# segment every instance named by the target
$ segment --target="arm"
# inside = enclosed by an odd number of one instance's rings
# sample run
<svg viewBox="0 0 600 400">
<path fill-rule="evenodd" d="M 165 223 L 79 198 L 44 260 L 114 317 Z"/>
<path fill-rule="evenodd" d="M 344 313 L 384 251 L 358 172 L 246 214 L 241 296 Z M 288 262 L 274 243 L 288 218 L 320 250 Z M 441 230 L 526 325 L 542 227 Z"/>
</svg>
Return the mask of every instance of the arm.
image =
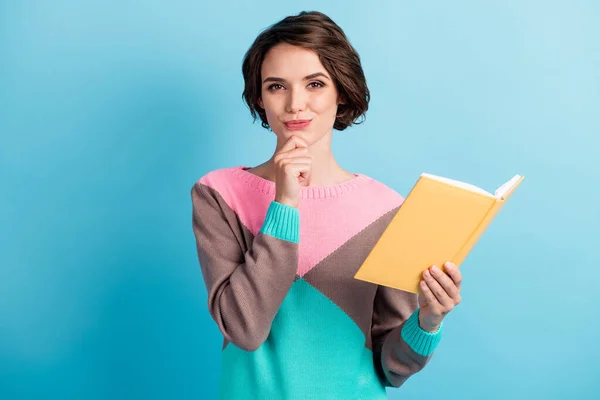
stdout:
<svg viewBox="0 0 600 400">
<path fill-rule="evenodd" d="M 216 191 L 196 181 L 191 191 L 193 210 L 193 229 L 196 240 L 197 251 L 203 277 L 207 290 L 209 311 L 225 338 L 244 350 L 255 351 L 268 337 L 273 319 L 291 286 L 296 276 L 298 254 L 299 214 L 297 209 L 273 201 L 270 205 L 261 229 L 254 239 L 250 248 L 244 254 L 239 242 L 241 233 L 236 237 L 233 229 L 240 229 L 235 214 Z"/>
<path fill-rule="evenodd" d="M 429 361 L 434 350 L 441 338 L 442 326 L 434 333 L 423 330 L 419 325 L 418 295 L 411 293 L 383 286 L 379 286 L 375 297 L 372 329 L 371 329 L 373 345 L 374 360 L 377 371 L 384 380 L 386 386 L 399 387 L 411 376 L 422 369 Z"/>
</svg>

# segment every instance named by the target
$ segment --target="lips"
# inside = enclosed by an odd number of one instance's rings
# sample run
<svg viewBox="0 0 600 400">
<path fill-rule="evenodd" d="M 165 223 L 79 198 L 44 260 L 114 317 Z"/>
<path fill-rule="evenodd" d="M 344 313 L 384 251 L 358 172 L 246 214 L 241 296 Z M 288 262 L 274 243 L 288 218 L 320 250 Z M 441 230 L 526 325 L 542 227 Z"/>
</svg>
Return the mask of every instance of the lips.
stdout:
<svg viewBox="0 0 600 400">
<path fill-rule="evenodd" d="M 303 129 L 307 127 L 308 127 L 311 122 L 311 120 L 292 120 L 294 121 L 290 121 L 284 122 L 284 123 L 288 129 L 292 130 L 296 130 Z"/>
</svg>

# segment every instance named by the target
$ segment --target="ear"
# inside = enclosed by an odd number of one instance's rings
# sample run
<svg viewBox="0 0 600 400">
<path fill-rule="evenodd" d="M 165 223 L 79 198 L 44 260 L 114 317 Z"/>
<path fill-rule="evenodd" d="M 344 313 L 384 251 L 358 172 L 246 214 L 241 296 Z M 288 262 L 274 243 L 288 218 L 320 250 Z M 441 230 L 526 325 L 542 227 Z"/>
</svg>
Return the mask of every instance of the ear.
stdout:
<svg viewBox="0 0 600 400">
<path fill-rule="evenodd" d="M 344 112 L 340 113 L 339 105 L 345 105 L 346 103 L 346 102 L 342 100 L 344 99 L 338 98 L 336 112 L 336 118 L 340 117 L 343 113 Z"/>
<path fill-rule="evenodd" d="M 264 109 L 264 105 L 261 97 L 259 97 L 257 101 L 258 106 L 263 109 Z"/>
</svg>

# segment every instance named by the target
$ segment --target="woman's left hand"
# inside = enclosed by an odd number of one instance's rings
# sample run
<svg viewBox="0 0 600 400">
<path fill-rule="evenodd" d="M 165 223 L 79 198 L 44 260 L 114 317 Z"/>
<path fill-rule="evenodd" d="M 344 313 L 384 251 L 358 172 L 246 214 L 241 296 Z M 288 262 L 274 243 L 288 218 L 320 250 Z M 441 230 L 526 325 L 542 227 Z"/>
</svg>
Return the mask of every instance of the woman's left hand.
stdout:
<svg viewBox="0 0 600 400">
<path fill-rule="evenodd" d="M 431 332 L 437 331 L 444 317 L 457 305 L 461 302 L 460 287 L 462 280 L 462 276 L 457 266 L 447 261 L 444 265 L 445 271 L 443 271 L 435 265 L 424 271 L 423 278 L 420 283 L 421 293 L 418 298 L 420 308 L 419 315 L 419 323 L 422 329 Z"/>
</svg>

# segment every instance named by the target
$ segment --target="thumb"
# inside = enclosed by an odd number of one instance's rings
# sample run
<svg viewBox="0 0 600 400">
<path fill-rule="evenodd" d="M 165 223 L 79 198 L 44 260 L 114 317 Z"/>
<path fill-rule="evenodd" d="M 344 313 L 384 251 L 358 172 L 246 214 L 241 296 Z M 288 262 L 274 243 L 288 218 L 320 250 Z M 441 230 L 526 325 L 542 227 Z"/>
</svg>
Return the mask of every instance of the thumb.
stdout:
<svg viewBox="0 0 600 400">
<path fill-rule="evenodd" d="M 295 148 L 304 147 L 308 147 L 308 144 L 305 140 L 298 136 L 293 136 L 293 140 L 295 143 Z"/>
</svg>

